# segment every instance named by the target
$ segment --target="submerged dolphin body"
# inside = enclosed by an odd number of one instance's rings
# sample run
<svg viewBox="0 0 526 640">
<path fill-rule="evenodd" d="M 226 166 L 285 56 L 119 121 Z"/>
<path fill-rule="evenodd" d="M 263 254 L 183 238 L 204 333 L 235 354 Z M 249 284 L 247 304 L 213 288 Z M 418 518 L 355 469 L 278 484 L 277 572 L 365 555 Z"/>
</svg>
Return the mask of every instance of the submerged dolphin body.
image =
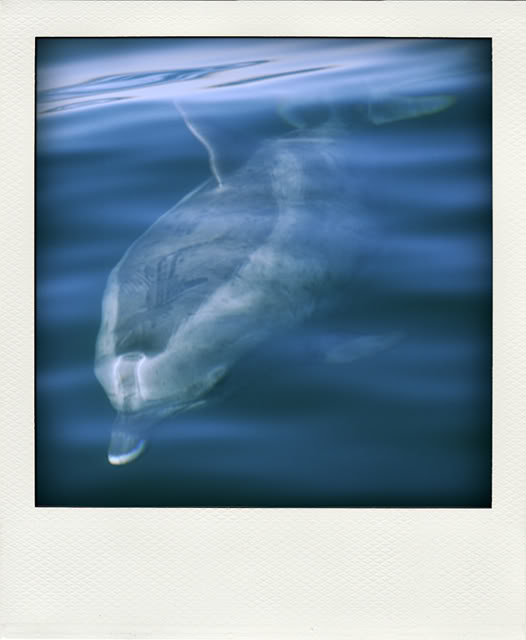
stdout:
<svg viewBox="0 0 526 640">
<path fill-rule="evenodd" d="M 277 332 L 302 323 L 322 304 L 331 282 L 338 278 L 338 269 L 352 270 L 359 233 L 351 183 L 345 167 L 349 147 L 341 141 L 347 133 L 340 117 L 334 116 L 318 126 L 304 126 L 287 136 L 264 142 L 247 163 L 229 176 L 220 176 L 213 152 L 206 140 L 214 178 L 195 190 L 157 220 L 129 249 L 111 272 L 103 298 L 102 321 L 96 345 L 95 372 L 118 416 L 113 428 L 108 457 L 111 464 L 124 464 L 136 458 L 143 451 L 150 426 L 165 416 L 181 412 L 206 402 L 207 395 L 243 355 Z M 430 113 L 450 105 L 445 97 L 396 101 L 380 108 L 368 108 L 369 120 L 380 123 Z M 200 140 L 204 141 L 192 125 L 187 123 Z"/>
</svg>

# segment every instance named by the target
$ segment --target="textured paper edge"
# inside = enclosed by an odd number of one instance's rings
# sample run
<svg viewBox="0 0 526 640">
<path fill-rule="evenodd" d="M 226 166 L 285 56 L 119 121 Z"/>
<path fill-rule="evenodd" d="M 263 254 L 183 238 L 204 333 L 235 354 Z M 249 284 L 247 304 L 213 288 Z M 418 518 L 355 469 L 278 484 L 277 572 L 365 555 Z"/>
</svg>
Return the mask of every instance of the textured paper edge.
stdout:
<svg viewBox="0 0 526 640">
<path fill-rule="evenodd" d="M 525 4 L 509 2 L 84 2 L 4 1 L 1 5 L 1 45 L 2 219 L 0 269 L 3 297 L 1 308 L 1 422 L 0 619 L 2 636 L 15 637 L 329 638 L 524 638 L 524 405 L 525 231 L 524 212 L 525 138 L 521 116 L 526 96 L 522 71 L 526 67 Z M 494 54 L 494 444 L 493 509 L 487 510 L 352 509 L 348 510 L 125 509 L 34 509 L 33 483 L 33 37 L 60 35 L 278 35 L 492 37 Z"/>
</svg>

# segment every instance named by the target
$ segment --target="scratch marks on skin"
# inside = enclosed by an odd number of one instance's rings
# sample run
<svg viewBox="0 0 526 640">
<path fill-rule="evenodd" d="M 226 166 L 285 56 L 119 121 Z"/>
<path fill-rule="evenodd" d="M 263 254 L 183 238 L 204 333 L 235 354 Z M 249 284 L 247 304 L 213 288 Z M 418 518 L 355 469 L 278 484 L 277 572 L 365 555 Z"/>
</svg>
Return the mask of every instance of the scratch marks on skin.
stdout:
<svg viewBox="0 0 526 640">
<path fill-rule="evenodd" d="M 209 281 L 207 277 L 196 278 L 189 280 L 180 279 L 176 271 L 176 266 L 182 255 L 188 249 L 182 249 L 171 254 L 163 256 L 160 260 L 153 264 L 146 265 L 144 268 L 144 274 L 150 285 L 147 292 L 146 305 L 147 309 L 157 308 L 168 304 L 174 301 L 180 294 L 189 289 Z"/>
</svg>

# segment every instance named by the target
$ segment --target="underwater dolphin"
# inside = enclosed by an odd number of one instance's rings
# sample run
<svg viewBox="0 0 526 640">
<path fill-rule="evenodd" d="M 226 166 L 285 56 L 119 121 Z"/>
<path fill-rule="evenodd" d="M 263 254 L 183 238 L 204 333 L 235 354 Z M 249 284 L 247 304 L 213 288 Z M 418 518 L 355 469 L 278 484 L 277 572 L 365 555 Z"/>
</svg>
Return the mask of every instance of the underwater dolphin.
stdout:
<svg viewBox="0 0 526 640">
<path fill-rule="evenodd" d="M 263 142 L 246 164 L 225 176 L 218 165 L 219 154 L 180 108 L 180 112 L 189 128 L 208 149 L 212 178 L 182 199 L 131 245 L 109 276 L 102 303 L 102 321 L 96 344 L 95 373 L 117 413 L 108 453 L 109 463 L 122 465 L 138 457 L 144 449 L 150 427 L 165 416 L 188 410 L 205 402 L 209 393 L 242 357 L 275 333 L 302 323 L 323 304 L 331 281 L 338 278 L 338 269 L 352 269 L 360 232 L 352 209 L 356 206 L 351 179 L 345 169 L 348 147 L 342 141 L 349 133 L 342 115 L 331 108 L 325 122 L 310 124 L 291 110 L 285 117 L 298 128 L 289 135 Z M 447 96 L 374 101 L 361 110 L 367 119 L 376 124 L 433 113 L 452 104 Z M 327 361 L 343 361 L 333 347 Z"/>
</svg>

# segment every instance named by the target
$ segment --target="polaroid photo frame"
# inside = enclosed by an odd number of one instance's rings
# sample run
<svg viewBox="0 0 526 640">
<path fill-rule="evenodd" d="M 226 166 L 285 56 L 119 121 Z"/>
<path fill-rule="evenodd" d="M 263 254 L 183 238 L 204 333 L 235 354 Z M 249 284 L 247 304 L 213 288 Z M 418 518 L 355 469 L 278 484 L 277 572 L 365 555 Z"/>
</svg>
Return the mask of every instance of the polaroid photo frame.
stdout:
<svg viewBox="0 0 526 640">
<path fill-rule="evenodd" d="M 2 97 L 4 249 L 0 257 L 0 276 L 3 280 L 2 453 L 1 633 L 7 637 L 317 638 L 520 638 L 524 627 L 524 449 L 522 388 L 525 356 L 520 337 L 525 309 L 521 278 L 524 269 L 522 223 L 524 146 L 521 72 L 526 59 L 523 3 L 507 2 L 86 2 L 36 1 L 4 3 L 0 65 L 5 89 Z M 34 361 L 34 168 L 35 38 L 86 37 L 174 36 L 492 38 L 493 150 L 493 462 L 491 507 L 479 508 L 96 508 L 35 506 Z"/>
</svg>

